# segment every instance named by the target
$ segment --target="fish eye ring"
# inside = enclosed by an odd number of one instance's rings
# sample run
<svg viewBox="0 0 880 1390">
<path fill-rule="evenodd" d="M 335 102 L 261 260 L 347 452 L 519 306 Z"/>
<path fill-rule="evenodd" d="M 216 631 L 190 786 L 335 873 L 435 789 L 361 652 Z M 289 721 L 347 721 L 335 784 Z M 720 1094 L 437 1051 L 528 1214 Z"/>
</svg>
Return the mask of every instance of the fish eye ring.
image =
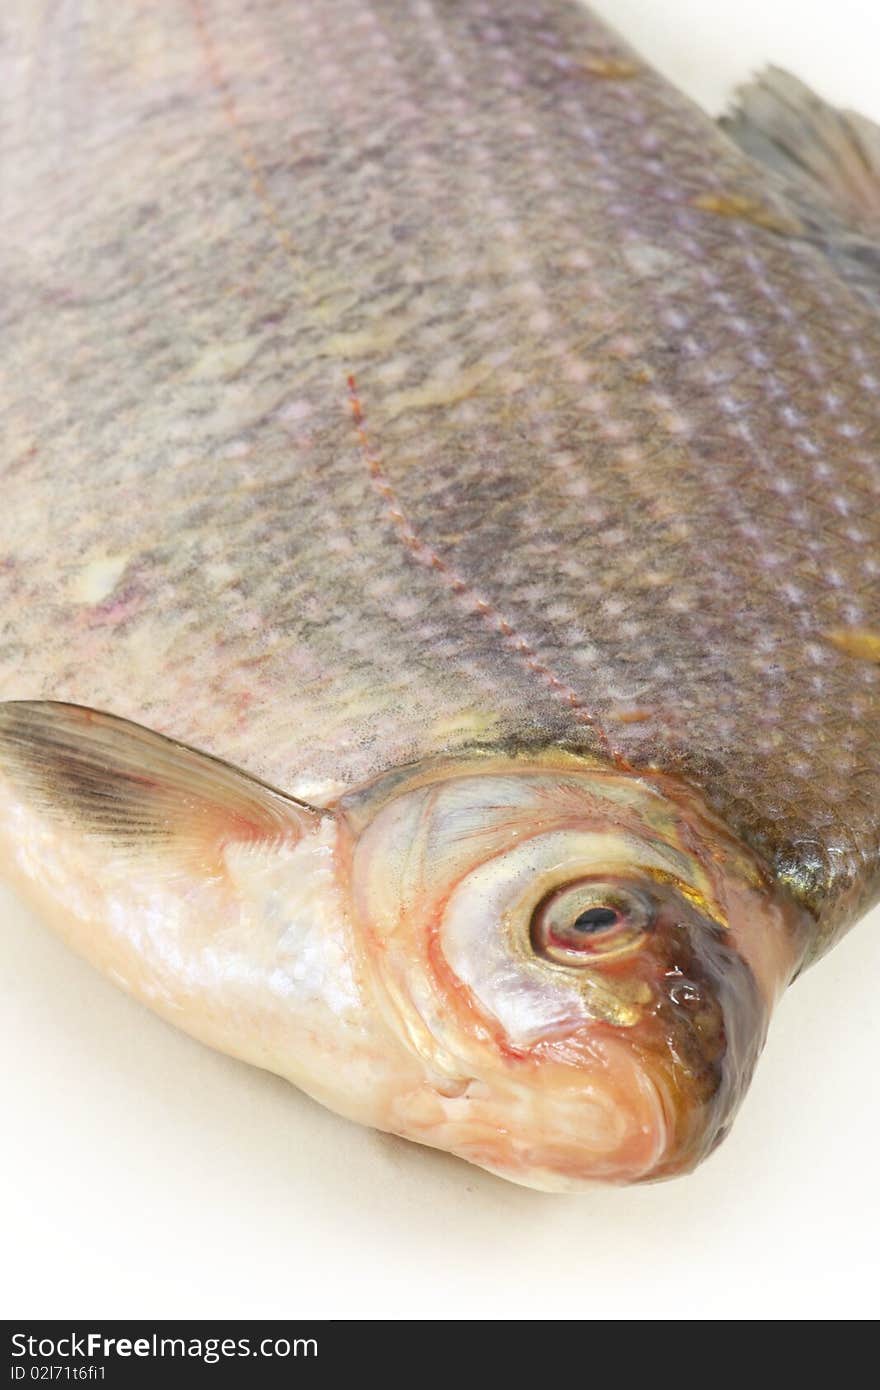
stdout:
<svg viewBox="0 0 880 1390">
<path fill-rule="evenodd" d="M 539 903 L 532 916 L 530 931 L 531 945 L 536 954 L 555 964 L 578 967 L 588 966 L 627 954 L 641 945 L 656 916 L 655 904 L 649 895 L 635 888 L 598 880 L 583 879 L 558 887 Z"/>
</svg>

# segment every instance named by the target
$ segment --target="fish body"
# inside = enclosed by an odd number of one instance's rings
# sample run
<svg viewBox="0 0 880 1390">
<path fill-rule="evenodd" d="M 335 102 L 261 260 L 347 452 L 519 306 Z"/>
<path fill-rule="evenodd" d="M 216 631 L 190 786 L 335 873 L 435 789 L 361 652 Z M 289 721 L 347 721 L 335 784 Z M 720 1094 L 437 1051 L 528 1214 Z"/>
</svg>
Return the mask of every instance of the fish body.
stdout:
<svg viewBox="0 0 880 1390">
<path fill-rule="evenodd" d="M 0 855 L 8 878 L 87 956 L 196 1037 L 286 1075 L 336 1109 L 544 1188 L 661 1176 L 692 1167 L 728 1129 L 781 989 L 876 900 L 880 873 L 880 330 L 869 256 L 874 234 L 870 130 L 855 182 L 759 166 L 584 9 L 561 1 L 145 1 L 86 13 L 15 2 L 6 16 L 2 137 L 4 505 L 0 521 Z"/>
</svg>

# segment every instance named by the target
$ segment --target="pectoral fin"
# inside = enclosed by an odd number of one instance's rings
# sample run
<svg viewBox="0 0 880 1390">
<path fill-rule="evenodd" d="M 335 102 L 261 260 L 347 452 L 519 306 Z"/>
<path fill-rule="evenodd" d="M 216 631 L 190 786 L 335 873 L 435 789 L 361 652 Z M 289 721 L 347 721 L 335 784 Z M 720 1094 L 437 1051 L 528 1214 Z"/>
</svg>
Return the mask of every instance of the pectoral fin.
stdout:
<svg viewBox="0 0 880 1390">
<path fill-rule="evenodd" d="M 294 841 L 316 822 L 321 813 L 261 783 L 225 763 L 126 720 L 88 708 L 60 703 L 19 701 L 0 704 L 0 772 L 30 811 L 74 833 L 100 837 L 118 856 L 159 854 L 179 865 L 210 871 L 222 846 L 232 841 Z"/>
<path fill-rule="evenodd" d="M 52 703 L 0 703 L 0 874 L 42 919 L 103 972 L 169 1021 L 213 1046 L 321 1090 L 325 1057 L 316 1041 L 332 1031 L 325 1018 L 323 980 L 333 998 L 346 990 L 345 959 L 337 940 L 342 920 L 333 871 L 334 817 L 288 797 L 227 764 L 125 720 L 82 707 Z"/>
<path fill-rule="evenodd" d="M 840 272 L 875 308 L 880 308 L 880 127 L 861 115 L 832 106 L 791 74 L 772 66 L 737 93 L 734 110 L 719 122 L 724 130 L 749 155 L 772 171 L 786 197 L 806 227 L 809 238 L 822 246 Z"/>
</svg>

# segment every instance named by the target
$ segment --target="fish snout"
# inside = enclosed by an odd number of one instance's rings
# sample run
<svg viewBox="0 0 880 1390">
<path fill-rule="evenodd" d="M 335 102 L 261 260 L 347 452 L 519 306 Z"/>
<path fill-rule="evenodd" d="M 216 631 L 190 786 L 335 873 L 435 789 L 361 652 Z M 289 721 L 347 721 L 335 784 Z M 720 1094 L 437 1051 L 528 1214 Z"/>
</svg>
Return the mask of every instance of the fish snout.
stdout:
<svg viewBox="0 0 880 1390">
<path fill-rule="evenodd" d="M 750 964 L 740 952 L 729 928 L 696 915 L 658 933 L 656 973 L 651 1007 L 633 1031 L 632 1045 L 647 1078 L 664 1102 L 666 1144 L 649 1178 L 661 1178 L 689 1171 L 716 1148 L 727 1132 L 749 1084 L 766 1037 L 771 1006 Z"/>
</svg>

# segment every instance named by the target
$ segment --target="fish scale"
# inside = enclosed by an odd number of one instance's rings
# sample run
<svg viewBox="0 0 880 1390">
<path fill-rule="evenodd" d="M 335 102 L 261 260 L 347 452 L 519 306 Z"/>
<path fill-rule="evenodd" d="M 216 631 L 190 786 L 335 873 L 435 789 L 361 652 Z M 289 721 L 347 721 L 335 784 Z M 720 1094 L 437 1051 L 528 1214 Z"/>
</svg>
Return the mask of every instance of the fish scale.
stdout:
<svg viewBox="0 0 880 1390">
<path fill-rule="evenodd" d="M 111 75 L 109 92 L 67 114 L 74 131 L 115 169 L 123 156 L 145 165 L 148 138 L 168 151 L 147 213 L 136 185 L 119 204 L 79 164 L 37 186 L 51 197 L 91 186 L 76 243 L 42 230 L 44 292 L 70 252 L 87 315 L 66 304 L 50 333 L 69 344 L 60 363 L 27 306 L 19 320 L 38 455 L 17 477 L 29 511 L 37 489 L 55 490 L 55 450 L 81 458 L 92 509 L 73 523 L 58 501 L 41 550 L 66 533 L 65 560 L 80 567 L 109 532 L 119 552 L 141 554 L 141 611 L 111 629 L 114 649 L 136 642 L 139 622 L 168 658 L 142 693 L 114 688 L 115 656 L 92 616 L 65 608 L 52 573 L 31 574 L 31 604 L 54 619 L 5 670 L 4 694 L 40 689 L 113 706 L 191 738 L 176 692 L 187 657 L 159 628 L 183 629 L 215 678 L 210 746 L 286 786 L 296 779 L 351 783 L 384 763 L 433 753 L 430 724 L 489 717 L 494 736 L 589 742 L 589 726 L 518 669 L 514 654 L 422 568 L 434 554 L 521 636 L 537 663 L 609 724 L 608 737 L 627 759 L 681 769 L 763 854 L 797 860 L 799 842 L 828 838 L 827 807 L 848 802 L 832 824 L 837 863 L 808 892 L 833 929 L 836 901 L 877 852 L 876 796 L 850 788 L 838 753 L 828 758 L 800 710 L 851 724 L 854 695 L 876 690 L 877 672 L 831 650 L 822 633 L 878 606 L 876 584 L 860 572 L 874 539 L 868 507 L 877 490 L 878 394 L 853 383 L 853 337 L 864 363 L 878 362 L 878 331 L 815 250 L 757 226 L 695 210 L 694 199 L 712 189 L 773 202 L 766 180 L 642 62 L 624 79 L 590 75 L 585 55 L 630 56 L 596 21 L 567 5 L 299 6 L 287 17 L 264 5 L 139 8 L 133 21 L 145 53 L 181 46 L 171 89 L 159 62 L 135 92 L 125 85 L 126 56 L 84 23 L 72 58 L 61 58 L 65 26 L 41 40 L 51 84 L 39 107 L 47 120 L 80 64 Z M 412 595 L 460 666 L 439 676 L 431 639 L 368 608 L 357 622 L 357 570 L 372 567 L 377 562 L 395 590 Z M 269 755 L 261 705 L 280 696 L 293 726 L 313 688 L 295 675 L 312 657 L 336 717 L 303 758 L 289 733 Z M 380 498 L 369 498 L 346 404 L 349 372 L 364 403 L 367 437 L 424 552 L 402 546 Z M 336 564 L 330 605 L 297 540 L 339 514 L 362 561 Z M 134 547 L 89 487 L 136 490 L 145 531 Z M 101 653 L 97 687 L 65 638 L 70 665 L 39 658 L 80 617 L 83 651 Z M 235 576 L 227 599 L 197 575 L 230 537 Z M 634 277 L 625 261 L 626 246 L 658 248 L 677 272 Z M 852 752 L 879 775 L 876 726 L 859 706 Z M 114 333 L 94 302 L 102 283 L 123 298 Z M 241 728 L 224 708 L 234 688 L 251 700 Z M 254 577 L 240 562 L 256 543 L 270 572 Z M 846 543 L 845 510 L 868 530 L 862 545 Z M 375 692 L 373 716 L 350 710 L 364 686 Z M 309 608 L 323 631 L 299 641 L 298 625 Z M 181 508 L 188 548 L 167 554 Z M 19 212 L 11 245 L 25 247 L 29 215 Z M 614 723 L 616 708 L 648 710 L 637 723 Z M 816 393 L 833 389 L 840 405 L 816 410 Z M 390 670 L 354 634 L 367 628 Z M 378 734 L 393 706 L 394 748 Z M 756 669 L 756 645 L 772 646 L 773 660 Z M 864 471 L 847 465 L 853 448 L 872 460 Z M 263 641 L 265 627 L 284 634 L 279 652 Z M 7 410 L 22 411 L 20 390 L 6 391 Z M 113 378 L 120 344 L 132 368 Z M 54 392 L 36 389 L 58 367 Z M 352 751 L 339 757 L 340 724 Z M 69 419 L 52 428 L 52 405 Z"/>
<path fill-rule="evenodd" d="M 811 920 L 808 956 L 822 952 L 878 896 L 880 861 L 880 330 L 863 262 L 856 273 L 806 195 L 794 197 L 584 8 L 561 0 L 323 0 L 176 0 L 88 10 L 14 1 L 6 17 L 0 65 L 9 82 L 0 121 L 4 351 L 13 368 L 0 383 L 5 504 L 0 517 L 0 698 L 70 702 L 136 721 L 323 809 L 410 771 L 486 757 L 577 757 L 608 772 L 678 779 Z"/>
</svg>

